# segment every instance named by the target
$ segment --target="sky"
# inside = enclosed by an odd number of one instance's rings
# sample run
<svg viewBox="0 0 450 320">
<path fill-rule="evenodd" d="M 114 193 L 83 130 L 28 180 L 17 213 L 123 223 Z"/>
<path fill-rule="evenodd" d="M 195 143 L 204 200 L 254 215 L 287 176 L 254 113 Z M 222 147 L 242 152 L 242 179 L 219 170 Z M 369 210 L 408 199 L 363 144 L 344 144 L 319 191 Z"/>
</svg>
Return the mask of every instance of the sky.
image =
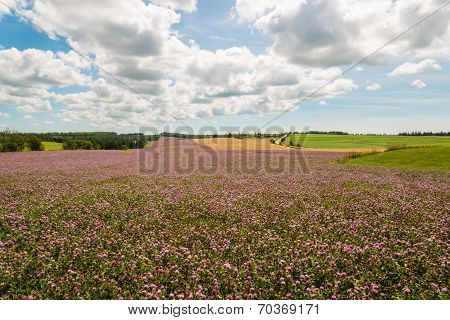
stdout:
<svg viewBox="0 0 450 320">
<path fill-rule="evenodd" d="M 355 133 L 397 133 L 407 131 L 450 131 L 450 1 L 444 0 L 155 0 L 100 1 L 80 0 L 0 0 L 0 128 L 31 132 L 62 131 L 97 131 L 138 132 L 144 129 L 162 131 L 183 131 L 187 125 L 195 132 L 262 131 L 340 130 Z"/>
</svg>

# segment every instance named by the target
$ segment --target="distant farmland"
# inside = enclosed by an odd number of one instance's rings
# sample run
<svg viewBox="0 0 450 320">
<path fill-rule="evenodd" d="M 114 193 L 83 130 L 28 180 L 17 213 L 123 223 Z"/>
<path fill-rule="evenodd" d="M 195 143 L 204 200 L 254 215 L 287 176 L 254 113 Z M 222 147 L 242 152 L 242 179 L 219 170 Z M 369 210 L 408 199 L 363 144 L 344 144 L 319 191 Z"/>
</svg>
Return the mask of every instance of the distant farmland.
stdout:
<svg viewBox="0 0 450 320">
<path fill-rule="evenodd" d="M 359 135 L 340 135 L 318 134 L 293 134 L 287 138 L 284 144 L 288 146 L 291 145 L 299 147 L 317 149 L 384 149 L 393 145 L 443 145 L 450 146 L 450 137 L 446 136 L 401 136 Z"/>
</svg>

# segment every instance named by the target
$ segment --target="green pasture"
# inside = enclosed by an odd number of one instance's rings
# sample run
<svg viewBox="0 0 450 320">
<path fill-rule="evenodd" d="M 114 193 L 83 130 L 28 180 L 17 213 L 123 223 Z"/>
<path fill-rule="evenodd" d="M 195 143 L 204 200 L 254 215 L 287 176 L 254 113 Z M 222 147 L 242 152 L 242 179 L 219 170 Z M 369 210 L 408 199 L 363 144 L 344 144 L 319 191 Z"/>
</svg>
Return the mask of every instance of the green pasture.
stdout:
<svg viewBox="0 0 450 320">
<path fill-rule="evenodd" d="M 378 153 L 344 161 L 346 164 L 355 165 L 393 167 L 406 168 L 425 169 L 450 170 L 450 146 L 443 146 L 441 147 L 413 148 Z"/>
<path fill-rule="evenodd" d="M 294 134 L 287 137 L 284 145 L 290 146 L 292 141 L 294 146 L 307 148 L 326 149 L 379 149 L 386 148 L 393 145 L 404 145 L 408 146 L 417 145 L 425 145 L 450 146 L 450 137 L 444 136 L 393 136 L 371 135 L 342 135 L 320 134 Z"/>
<path fill-rule="evenodd" d="M 42 142 L 45 151 L 56 151 L 63 150 L 63 145 L 62 143 L 52 142 Z"/>
</svg>

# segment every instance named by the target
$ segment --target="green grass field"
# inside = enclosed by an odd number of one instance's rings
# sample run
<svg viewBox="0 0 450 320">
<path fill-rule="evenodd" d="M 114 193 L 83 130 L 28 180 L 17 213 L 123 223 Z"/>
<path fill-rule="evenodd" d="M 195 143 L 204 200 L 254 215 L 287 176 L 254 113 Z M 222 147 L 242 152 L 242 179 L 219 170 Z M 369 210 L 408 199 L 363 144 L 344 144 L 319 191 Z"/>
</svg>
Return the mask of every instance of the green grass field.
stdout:
<svg viewBox="0 0 450 320">
<path fill-rule="evenodd" d="M 62 143 L 52 142 L 43 142 L 45 152 L 46 151 L 56 151 L 63 150 L 63 145 Z"/>
<path fill-rule="evenodd" d="M 326 149 L 379 149 L 388 147 L 394 145 L 429 145 L 450 146 L 450 137 L 440 136 L 385 136 L 353 135 L 339 135 L 317 134 L 295 134 L 288 137 L 285 142 L 286 147 L 290 145 L 290 141 L 292 140 L 295 146 L 301 146 L 305 148 Z"/>
<path fill-rule="evenodd" d="M 350 159 L 345 162 L 346 164 L 355 165 L 373 166 L 396 167 L 404 168 L 427 169 L 450 170 L 450 147 L 446 146 L 442 147 L 412 148 L 386 152 L 382 152 L 354 159 Z"/>
</svg>

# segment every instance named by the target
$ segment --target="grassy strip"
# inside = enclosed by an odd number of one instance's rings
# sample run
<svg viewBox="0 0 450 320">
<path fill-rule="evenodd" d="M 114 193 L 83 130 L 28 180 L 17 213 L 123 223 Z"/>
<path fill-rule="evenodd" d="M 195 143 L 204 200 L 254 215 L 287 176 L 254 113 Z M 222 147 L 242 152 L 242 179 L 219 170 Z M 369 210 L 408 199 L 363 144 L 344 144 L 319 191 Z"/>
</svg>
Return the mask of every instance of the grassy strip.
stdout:
<svg viewBox="0 0 450 320">
<path fill-rule="evenodd" d="M 372 154 L 354 155 L 350 155 L 343 159 L 338 159 L 335 163 L 366 166 L 377 166 L 401 168 L 428 169 L 437 170 L 450 170 L 450 147 L 440 146 L 430 147 L 432 146 L 419 147 L 395 148 L 387 152 L 377 152 Z"/>
<path fill-rule="evenodd" d="M 42 142 L 45 151 L 56 151 L 63 150 L 63 145 L 62 143 L 52 142 Z"/>
<path fill-rule="evenodd" d="M 350 160 L 360 158 L 366 156 L 373 155 L 378 153 L 382 153 L 379 151 L 373 151 L 369 152 L 353 152 L 345 156 L 334 161 L 334 163 L 343 164 L 344 164 Z"/>
<path fill-rule="evenodd" d="M 429 145 L 403 145 L 395 144 L 397 145 L 392 145 L 387 147 L 385 151 L 386 152 L 399 150 L 408 149 L 427 148 L 435 147 L 439 147 L 440 145 L 431 144 Z"/>
<path fill-rule="evenodd" d="M 409 149 L 427 148 L 438 147 L 438 145 L 403 145 L 395 144 L 397 145 L 392 145 L 387 147 L 386 150 L 382 151 L 360 152 L 353 152 L 349 154 L 342 158 L 335 160 L 335 163 L 341 164 L 345 164 L 346 163 L 350 160 L 356 159 L 380 153 L 396 151 L 400 150 Z"/>
</svg>

